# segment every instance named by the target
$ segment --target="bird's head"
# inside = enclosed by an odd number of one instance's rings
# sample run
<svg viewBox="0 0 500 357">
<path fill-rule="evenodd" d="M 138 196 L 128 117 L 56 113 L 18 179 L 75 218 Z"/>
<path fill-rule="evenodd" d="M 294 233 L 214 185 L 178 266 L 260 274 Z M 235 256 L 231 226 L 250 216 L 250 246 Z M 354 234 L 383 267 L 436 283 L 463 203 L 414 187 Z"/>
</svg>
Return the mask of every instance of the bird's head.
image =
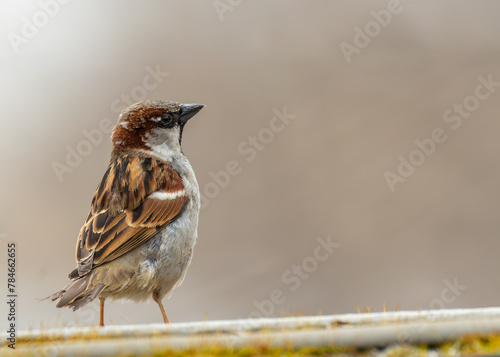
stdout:
<svg viewBox="0 0 500 357">
<path fill-rule="evenodd" d="M 182 152 L 181 145 L 183 129 L 188 120 L 201 110 L 205 106 L 200 104 L 183 104 L 171 101 L 153 100 L 146 100 L 134 104 L 123 110 L 115 127 L 111 138 L 115 151 L 130 150 L 138 150 L 147 152 L 165 159 L 171 156 Z"/>
</svg>

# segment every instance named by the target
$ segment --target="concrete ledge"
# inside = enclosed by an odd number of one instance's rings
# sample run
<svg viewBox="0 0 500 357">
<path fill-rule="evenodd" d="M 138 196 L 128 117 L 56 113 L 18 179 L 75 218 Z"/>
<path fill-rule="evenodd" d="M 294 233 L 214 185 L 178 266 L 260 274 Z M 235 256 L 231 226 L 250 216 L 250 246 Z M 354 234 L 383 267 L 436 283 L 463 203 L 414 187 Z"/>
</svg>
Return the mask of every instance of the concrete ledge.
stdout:
<svg viewBox="0 0 500 357">
<path fill-rule="evenodd" d="M 169 350 L 175 351 L 193 349 L 238 349 L 259 346 L 271 348 L 299 349 L 307 347 L 321 348 L 326 347 L 346 348 L 351 350 L 393 346 L 397 344 L 412 345 L 436 345 L 459 338 L 465 335 L 487 335 L 500 333 L 500 308 L 421 311 L 417 312 L 411 311 L 332 315 L 325 316 L 208 321 L 188 323 L 123 326 L 111 326 L 103 328 L 73 328 L 27 331 L 20 331 L 17 336 L 16 350 L 8 349 L 5 342 L 0 349 L 0 356 L 36 355 L 59 356 L 147 355 Z M 8 337 L 3 333 L 3 341 Z"/>
</svg>

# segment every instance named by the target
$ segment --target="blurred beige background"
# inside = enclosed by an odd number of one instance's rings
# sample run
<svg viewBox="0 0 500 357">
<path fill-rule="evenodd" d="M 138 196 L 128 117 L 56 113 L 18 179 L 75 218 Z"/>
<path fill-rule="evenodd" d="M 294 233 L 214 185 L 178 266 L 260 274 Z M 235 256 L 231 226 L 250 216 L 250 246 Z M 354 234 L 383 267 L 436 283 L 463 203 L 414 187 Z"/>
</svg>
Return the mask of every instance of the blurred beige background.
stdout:
<svg viewBox="0 0 500 357">
<path fill-rule="evenodd" d="M 202 103 L 208 106 L 185 128 L 183 147 L 197 174 L 202 192 L 211 199 L 202 211 L 194 259 L 183 285 L 164 303 L 171 321 L 242 318 L 259 311 L 264 315 L 335 313 L 355 312 L 357 302 L 361 308 L 414 309 L 496 306 L 500 300 L 499 268 L 500 196 L 499 129 L 500 87 L 479 85 L 485 81 L 500 82 L 499 1 L 401 1 L 397 8 L 392 1 L 194 1 L 76 1 L 43 7 L 36 1 L 17 2 L 12 0 L 1 3 L 1 90 L 2 196 L 0 232 L 9 235 L 0 242 L 4 262 L 7 241 L 18 242 L 19 328 L 98 324 L 97 303 L 74 313 L 37 300 L 63 288 L 74 265 L 75 239 L 87 214 L 93 193 L 107 166 L 110 150 L 109 132 L 100 129 L 107 118 L 115 122 L 120 108 L 143 97 Z M 116 324 L 161 322 L 156 304 L 112 303 L 107 305 L 106 322 Z M 391 191 L 384 174 L 397 174 L 401 158 L 421 164 Z M 434 130 L 441 130 L 441 141 L 430 155 L 419 154 L 416 138 L 428 144 Z M 242 171 L 222 185 L 212 178 L 231 162 Z M 271 130 L 273 116 L 284 109 L 294 117 L 280 132 Z M 86 153 L 79 162 L 66 163 L 68 149 Z M 328 235 L 337 246 L 327 255 L 317 239 L 327 240 Z M 6 289 L 6 264 L 2 263 L 0 286 Z M 58 177 L 53 166 L 68 168 Z M 341 48 L 355 49 L 347 59 Z M 87 132 L 95 133 L 93 145 L 85 136 Z"/>
</svg>

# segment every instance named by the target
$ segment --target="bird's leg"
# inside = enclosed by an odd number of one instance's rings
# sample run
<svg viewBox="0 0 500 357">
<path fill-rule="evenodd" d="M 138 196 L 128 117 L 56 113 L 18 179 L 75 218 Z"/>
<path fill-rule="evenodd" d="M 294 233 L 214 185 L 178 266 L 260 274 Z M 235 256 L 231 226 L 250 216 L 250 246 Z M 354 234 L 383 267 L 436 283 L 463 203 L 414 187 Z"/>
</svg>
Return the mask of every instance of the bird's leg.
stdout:
<svg viewBox="0 0 500 357">
<path fill-rule="evenodd" d="M 163 318 L 165 324 L 169 324 L 169 320 L 167 316 L 161 301 L 160 299 L 159 301 L 157 301 L 158 304 L 162 314 Z"/>
<path fill-rule="evenodd" d="M 161 311 L 163 318 L 165 324 L 169 324 L 169 320 L 167 316 L 163 306 L 162 304 L 161 297 L 160 299 L 156 292 L 153 293 L 153 298 L 154 300 L 158 305 Z"/>
<path fill-rule="evenodd" d="M 99 327 L 104 327 L 104 306 L 105 298 L 99 298 L 100 302 L 100 320 Z"/>
</svg>

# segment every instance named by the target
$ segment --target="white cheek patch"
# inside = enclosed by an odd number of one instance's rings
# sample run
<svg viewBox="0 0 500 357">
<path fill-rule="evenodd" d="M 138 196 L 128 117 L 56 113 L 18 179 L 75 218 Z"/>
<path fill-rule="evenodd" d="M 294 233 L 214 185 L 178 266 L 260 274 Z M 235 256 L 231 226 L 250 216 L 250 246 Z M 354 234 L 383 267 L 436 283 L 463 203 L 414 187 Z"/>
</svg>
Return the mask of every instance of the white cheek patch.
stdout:
<svg viewBox="0 0 500 357">
<path fill-rule="evenodd" d="M 158 191 L 151 194 L 148 198 L 163 200 L 173 200 L 177 198 L 185 195 L 185 190 L 178 190 L 180 191 L 172 192 Z"/>
<path fill-rule="evenodd" d="M 152 117 L 154 118 L 150 118 L 150 121 L 157 122 L 159 122 L 163 119 L 160 117 Z"/>
<path fill-rule="evenodd" d="M 143 141 L 151 150 L 150 154 L 161 159 L 162 160 L 167 162 L 171 162 L 174 158 L 182 156 L 182 152 L 179 141 L 180 132 L 178 127 L 166 130 L 164 129 L 155 129 L 150 132 L 147 132 Z"/>
</svg>

